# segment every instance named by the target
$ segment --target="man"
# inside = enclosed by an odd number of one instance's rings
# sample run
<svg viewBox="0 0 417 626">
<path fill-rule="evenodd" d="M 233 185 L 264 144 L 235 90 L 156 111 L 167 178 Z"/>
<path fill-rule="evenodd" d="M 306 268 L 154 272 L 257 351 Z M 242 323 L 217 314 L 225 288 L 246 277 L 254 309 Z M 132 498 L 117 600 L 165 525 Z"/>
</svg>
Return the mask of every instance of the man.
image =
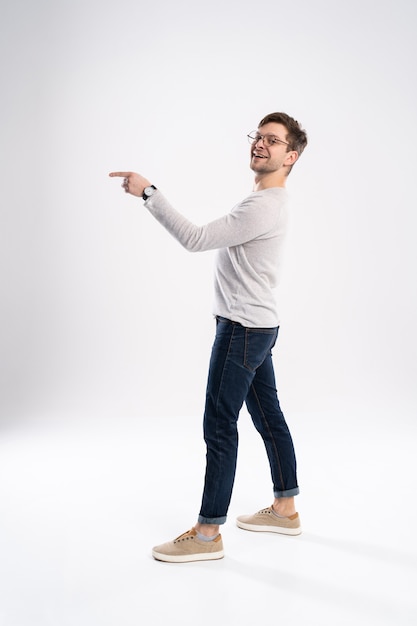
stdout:
<svg viewBox="0 0 417 626">
<path fill-rule="evenodd" d="M 271 351 L 278 336 L 279 320 L 274 296 L 287 222 L 287 206 L 286 179 L 294 164 L 307 144 L 306 133 L 295 120 L 284 113 L 271 113 L 261 120 L 257 130 L 248 135 L 251 144 L 250 166 L 255 176 L 253 192 L 226 215 L 204 226 L 196 226 L 175 210 L 156 187 L 141 175 L 131 172 L 114 172 L 109 175 L 123 177 L 123 187 L 126 192 L 144 199 L 146 208 L 187 250 L 194 251 L 216 249 L 214 313 L 216 317 L 216 334 L 210 361 L 204 418 L 204 436 L 207 448 L 205 480 L 200 513 L 194 527 L 174 540 L 153 548 L 154 559 L 170 562 L 180 562 L 221 559 L 224 555 L 222 539 L 218 527 L 226 521 L 234 482 L 238 445 L 237 422 L 240 409 L 245 402 L 254 424 L 263 439 L 270 465 L 274 497 L 273 504 L 253 515 L 237 517 L 237 525 L 245 530 L 266 531 L 295 535 L 302 531 L 293 498 L 299 493 L 293 442 L 278 401 Z"/>
</svg>

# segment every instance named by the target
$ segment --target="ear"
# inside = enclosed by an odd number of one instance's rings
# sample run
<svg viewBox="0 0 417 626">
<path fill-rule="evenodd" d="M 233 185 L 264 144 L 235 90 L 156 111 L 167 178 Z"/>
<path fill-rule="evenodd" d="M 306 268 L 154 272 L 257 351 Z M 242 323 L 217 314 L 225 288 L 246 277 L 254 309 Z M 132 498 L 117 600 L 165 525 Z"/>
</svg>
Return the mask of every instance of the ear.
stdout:
<svg viewBox="0 0 417 626">
<path fill-rule="evenodd" d="M 299 156 L 299 155 L 297 151 L 291 151 L 286 154 L 286 158 L 283 164 L 289 166 L 294 164 L 297 160 Z"/>
</svg>

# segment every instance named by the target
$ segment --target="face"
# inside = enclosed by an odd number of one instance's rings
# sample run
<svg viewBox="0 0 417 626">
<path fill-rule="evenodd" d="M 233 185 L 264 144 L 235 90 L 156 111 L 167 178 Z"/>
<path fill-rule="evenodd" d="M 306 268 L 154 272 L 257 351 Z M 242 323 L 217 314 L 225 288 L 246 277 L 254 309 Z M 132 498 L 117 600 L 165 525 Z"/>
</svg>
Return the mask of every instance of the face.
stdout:
<svg viewBox="0 0 417 626">
<path fill-rule="evenodd" d="M 276 172 L 286 165 L 291 165 L 294 161 L 294 151 L 287 152 L 288 148 L 286 137 L 286 128 L 282 124 L 271 122 L 259 128 L 257 133 L 262 136 L 266 135 L 275 138 L 277 142 L 267 146 L 265 141 L 261 139 L 252 143 L 250 154 L 251 155 L 250 166 L 253 171 L 258 174 L 267 174 Z"/>
</svg>

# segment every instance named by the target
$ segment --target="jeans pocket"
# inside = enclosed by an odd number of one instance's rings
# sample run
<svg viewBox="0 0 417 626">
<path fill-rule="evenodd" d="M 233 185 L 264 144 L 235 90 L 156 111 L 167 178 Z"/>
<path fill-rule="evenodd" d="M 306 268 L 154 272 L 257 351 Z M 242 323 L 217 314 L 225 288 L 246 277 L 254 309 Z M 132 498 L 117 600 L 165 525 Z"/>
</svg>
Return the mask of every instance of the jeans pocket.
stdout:
<svg viewBox="0 0 417 626">
<path fill-rule="evenodd" d="M 253 372 L 262 364 L 266 357 L 270 352 L 276 341 L 278 333 L 278 328 L 253 329 L 245 328 L 245 335 L 244 358 L 244 367 Z"/>
</svg>

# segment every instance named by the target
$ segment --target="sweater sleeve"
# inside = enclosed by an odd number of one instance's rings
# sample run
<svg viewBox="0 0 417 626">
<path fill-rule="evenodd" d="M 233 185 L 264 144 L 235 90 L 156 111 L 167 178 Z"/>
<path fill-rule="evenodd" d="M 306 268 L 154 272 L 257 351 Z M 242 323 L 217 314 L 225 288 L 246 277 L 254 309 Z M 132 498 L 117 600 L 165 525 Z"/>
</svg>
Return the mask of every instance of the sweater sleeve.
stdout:
<svg viewBox="0 0 417 626">
<path fill-rule="evenodd" d="M 192 252 L 198 252 L 236 246 L 265 235 L 276 227 L 279 220 L 281 202 L 277 201 L 276 196 L 269 195 L 264 192 L 254 192 L 244 200 L 233 208 L 231 212 L 222 217 L 203 226 L 197 226 L 190 221 L 173 208 L 158 189 L 145 203 L 146 208 L 185 249 Z"/>
</svg>

